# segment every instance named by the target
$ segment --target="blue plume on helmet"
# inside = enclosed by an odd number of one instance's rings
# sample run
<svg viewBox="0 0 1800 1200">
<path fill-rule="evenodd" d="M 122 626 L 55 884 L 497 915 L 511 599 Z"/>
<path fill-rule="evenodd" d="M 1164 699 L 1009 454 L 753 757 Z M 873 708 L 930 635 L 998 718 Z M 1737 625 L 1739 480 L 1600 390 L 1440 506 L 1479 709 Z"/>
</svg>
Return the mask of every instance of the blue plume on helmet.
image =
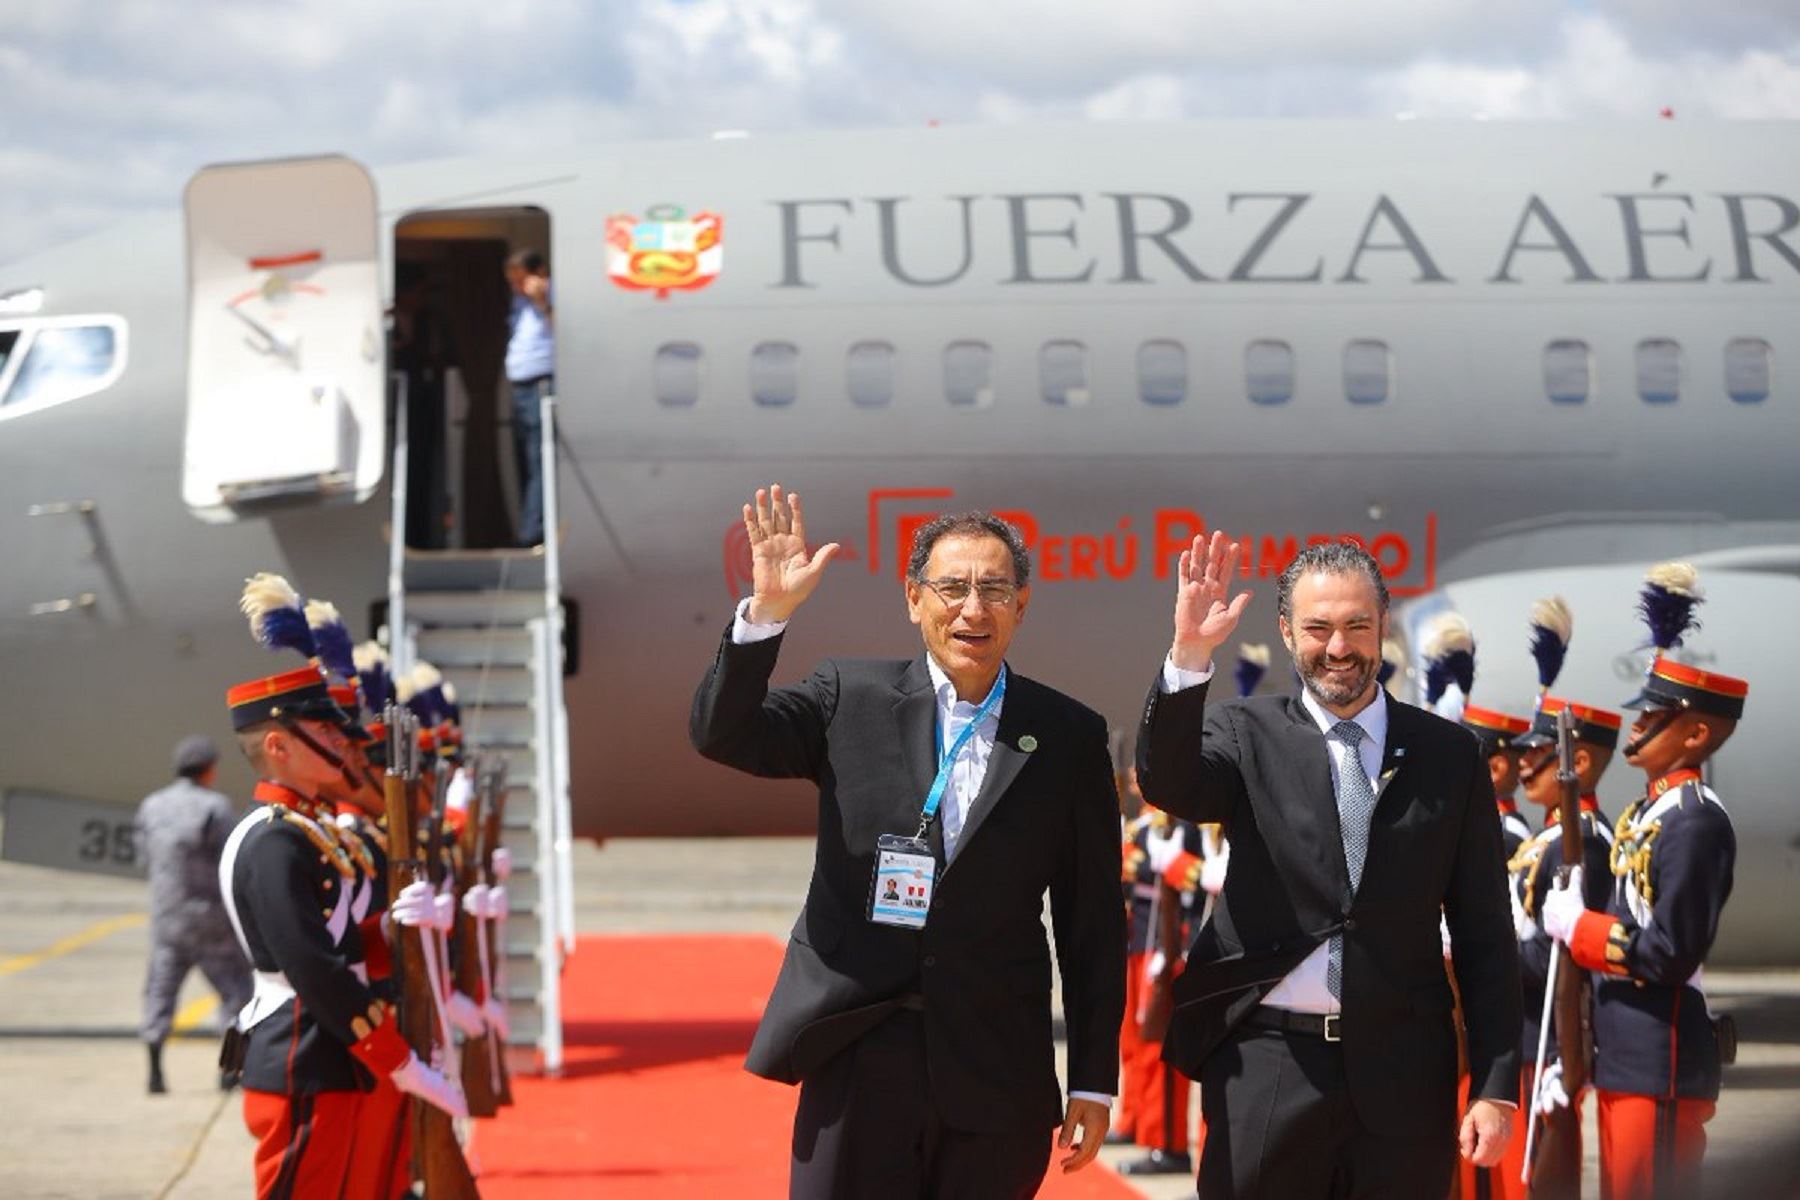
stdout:
<svg viewBox="0 0 1800 1200">
<path fill-rule="evenodd" d="M 1425 701 L 1427 707 L 1433 707 L 1444 697 L 1451 683 L 1456 684 L 1465 699 L 1472 693 L 1475 669 L 1475 643 L 1472 631 L 1466 620 L 1455 612 L 1446 612 L 1435 618 L 1425 632 Z"/>
<path fill-rule="evenodd" d="M 1388 638 L 1383 641 L 1381 651 L 1381 662 L 1376 675 L 1378 686 L 1385 688 L 1403 665 L 1405 658 L 1405 649 L 1396 639 Z"/>
<path fill-rule="evenodd" d="M 394 683 L 388 667 L 387 654 L 377 642 L 368 641 L 354 648 L 353 660 L 365 704 L 371 713 L 380 718 L 386 707 L 394 698 Z"/>
<path fill-rule="evenodd" d="M 314 657 L 318 651 L 307 620 L 302 599 L 288 581 L 280 575 L 264 572 L 248 579 L 240 599 L 240 609 L 247 619 L 252 633 L 258 642 L 270 650 L 291 649 L 309 658 Z"/>
<path fill-rule="evenodd" d="M 1267 671 L 1271 660 L 1270 648 L 1265 644 L 1245 644 L 1240 647 L 1234 674 L 1239 697 L 1247 697 L 1253 694 Z"/>
<path fill-rule="evenodd" d="M 1531 653 L 1537 665 L 1540 699 L 1554 683 L 1563 666 L 1572 634 L 1572 614 L 1566 602 L 1558 595 L 1535 601 L 1531 611 Z"/>
<path fill-rule="evenodd" d="M 329 674 L 349 682 L 357 682 L 358 675 L 352 638 L 337 609 L 330 602 L 316 599 L 305 603 L 304 611 L 320 660 Z"/>
<path fill-rule="evenodd" d="M 418 718 L 424 728 L 434 728 L 445 720 L 447 713 L 442 688 L 443 676 L 433 665 L 420 661 L 410 673 L 412 692 L 405 702 Z"/>
<path fill-rule="evenodd" d="M 1698 586 L 1697 571 L 1690 563 L 1670 562 L 1657 565 L 1648 572 L 1638 600 L 1638 612 L 1648 627 L 1652 645 L 1659 651 L 1665 652 L 1681 646 L 1685 635 L 1701 628 L 1693 613 L 1704 597 Z"/>
</svg>

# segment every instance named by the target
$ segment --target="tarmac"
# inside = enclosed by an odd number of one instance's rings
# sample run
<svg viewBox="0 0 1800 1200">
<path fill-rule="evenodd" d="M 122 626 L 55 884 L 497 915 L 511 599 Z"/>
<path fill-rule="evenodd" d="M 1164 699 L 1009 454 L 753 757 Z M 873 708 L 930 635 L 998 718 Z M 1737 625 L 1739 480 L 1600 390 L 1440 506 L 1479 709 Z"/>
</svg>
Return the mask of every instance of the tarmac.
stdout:
<svg viewBox="0 0 1800 1200">
<path fill-rule="evenodd" d="M 139 882 L 0 863 L 0 1092 L 7 1110 L 0 1122 L 0 1194 L 10 1200 L 236 1200 L 248 1191 L 251 1142 L 242 1125 L 237 1096 L 216 1090 L 215 1002 L 197 971 L 183 989 L 178 1019 L 191 1033 L 171 1042 L 164 1059 L 170 1094 L 146 1096 L 144 1053 L 135 1040 L 138 1004 L 148 949 L 145 887 Z M 575 861 L 577 927 L 583 933 L 738 932 L 784 939 L 804 895 L 812 846 L 806 839 L 682 839 L 581 843 Z M 1800 1194 L 1795 1175 L 1769 1170 L 1750 1183 L 1752 1169 L 1784 1158 L 1800 1132 L 1800 970 L 1757 972 L 1707 970 L 1706 988 L 1715 1008 L 1735 1013 L 1742 1038 L 1738 1063 L 1727 1070 L 1724 1096 L 1709 1129 L 1709 1195 L 1775 1200 Z M 1192 1176 L 1146 1180 L 1139 1187 L 1148 1200 L 1192 1198 Z M 1591 1100 L 1587 1106 L 1589 1179 L 1584 1195 L 1596 1196 Z M 1115 1164 L 1140 1155 L 1131 1148 L 1107 1148 L 1102 1161 Z"/>
</svg>

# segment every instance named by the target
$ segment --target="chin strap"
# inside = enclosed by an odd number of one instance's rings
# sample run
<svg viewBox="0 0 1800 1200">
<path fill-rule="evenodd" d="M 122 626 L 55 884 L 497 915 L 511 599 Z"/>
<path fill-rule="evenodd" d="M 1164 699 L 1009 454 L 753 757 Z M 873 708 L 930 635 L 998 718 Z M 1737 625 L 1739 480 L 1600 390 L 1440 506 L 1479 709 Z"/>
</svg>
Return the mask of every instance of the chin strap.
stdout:
<svg viewBox="0 0 1800 1200">
<path fill-rule="evenodd" d="M 1662 733 L 1674 719 L 1686 710 L 1682 708 L 1671 707 L 1663 711 L 1641 735 L 1635 738 L 1624 747 L 1623 754 L 1628 757 L 1636 753 Z"/>
<path fill-rule="evenodd" d="M 339 771 L 349 789 L 354 792 L 361 790 L 364 784 L 344 759 L 328 749 L 304 730 L 296 718 L 278 713 L 273 717 L 283 729 L 304 745 L 322 761 Z"/>
</svg>

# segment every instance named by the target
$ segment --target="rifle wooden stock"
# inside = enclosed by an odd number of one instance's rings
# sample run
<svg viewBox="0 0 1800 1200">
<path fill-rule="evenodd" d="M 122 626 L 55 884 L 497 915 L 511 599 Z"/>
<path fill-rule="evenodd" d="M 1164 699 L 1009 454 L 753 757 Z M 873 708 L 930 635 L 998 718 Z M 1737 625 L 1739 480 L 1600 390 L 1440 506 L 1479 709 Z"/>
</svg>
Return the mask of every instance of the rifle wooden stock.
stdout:
<svg viewBox="0 0 1800 1200">
<path fill-rule="evenodd" d="M 426 1196 L 434 1200 L 478 1199 L 479 1195 L 448 1114 L 417 1097 L 409 1097 L 408 1114 L 414 1177 L 423 1183 Z M 421 928 L 395 925 L 391 953 L 399 1010 L 400 1032 L 414 1052 L 427 1064 L 445 1063 L 449 1056 L 435 1054 L 440 1029 L 425 962 Z M 414 819 L 413 792 L 416 777 L 400 774 L 392 765 L 383 785 L 389 824 L 389 895 L 397 897 L 403 888 L 426 876 Z M 390 763 L 412 762 L 407 747 L 390 743 Z M 414 737 L 409 724 L 395 740 Z"/>
<path fill-rule="evenodd" d="M 471 1116 L 487 1117 L 497 1114 L 500 1103 L 493 1067 L 494 1049 L 490 1044 L 493 1034 L 490 1030 L 475 1038 L 464 1038 L 460 1073 Z M 487 982 L 483 977 L 479 940 L 481 919 L 464 912 L 459 904 L 456 917 L 455 936 L 457 955 L 454 974 L 456 990 L 479 1004 L 487 995 Z M 457 877 L 457 893 L 464 896 L 479 881 L 480 853 L 485 827 L 483 819 L 485 799 L 481 787 L 476 787 L 471 794 L 468 818 L 462 833 L 464 845 Z"/>
<path fill-rule="evenodd" d="M 1181 895 L 1176 889 L 1159 879 L 1155 927 L 1151 932 L 1153 952 L 1162 952 L 1164 964 L 1162 971 L 1149 980 L 1149 995 L 1140 1024 L 1140 1035 L 1145 1042 L 1160 1042 L 1165 1039 L 1173 1014 L 1173 987 L 1178 965 L 1183 954 L 1181 932 Z"/>
</svg>

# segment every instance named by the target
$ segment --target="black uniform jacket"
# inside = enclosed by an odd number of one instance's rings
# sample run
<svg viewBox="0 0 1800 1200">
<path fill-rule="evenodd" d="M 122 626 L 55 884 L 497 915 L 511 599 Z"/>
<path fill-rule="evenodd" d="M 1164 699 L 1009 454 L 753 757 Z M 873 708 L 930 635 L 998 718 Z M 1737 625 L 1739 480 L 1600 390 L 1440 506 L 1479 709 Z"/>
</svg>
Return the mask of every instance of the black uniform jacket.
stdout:
<svg viewBox="0 0 1800 1200">
<path fill-rule="evenodd" d="M 936 767 L 936 699 L 925 661 L 826 661 L 799 686 L 768 688 L 781 637 L 738 646 L 727 635 L 694 700 L 690 735 L 702 755 L 756 775 L 807 778 L 819 786 L 818 839 L 810 887 L 746 1064 L 753 1073 L 795 1083 L 891 1013 L 895 997 L 921 993 L 934 1106 L 952 1129 L 990 1131 L 1057 1124 L 1063 1114 L 1053 1058 L 1050 955 L 1042 923 L 1043 895 L 1049 890 L 1067 1031 L 1069 1088 L 1116 1094 L 1124 987 L 1125 927 L 1119 899 L 1118 810 L 1104 723 L 1096 713 L 1044 686 L 1011 672 L 982 788 L 965 815 L 954 861 L 940 866 L 927 928 L 917 931 L 873 924 L 867 917 L 879 835 L 914 835 Z M 938 822 L 929 837 L 942 863 Z"/>
<path fill-rule="evenodd" d="M 1147 801 L 1188 820 L 1221 823 L 1233 849 L 1231 867 L 1212 915 L 1190 947 L 1187 970 L 1176 983 L 1176 1010 L 1164 1050 L 1166 1060 L 1195 1078 L 1208 1055 L 1283 977 L 1335 932 L 1344 937 L 1342 1045 L 1351 1100 L 1361 1121 L 1387 1136 L 1441 1136 L 1456 1116 L 1457 1057 L 1451 997 L 1438 930 L 1440 905 L 1449 925 L 1467 1024 L 1472 1096 L 1517 1102 L 1520 981 L 1498 818 L 1489 774 L 1472 735 L 1451 722 L 1390 698 L 1388 736 L 1362 882 L 1351 900 L 1326 739 L 1298 697 L 1262 696 L 1207 705 L 1203 684 L 1170 695 L 1153 686 L 1138 743 L 1139 784 Z"/>
<path fill-rule="evenodd" d="M 373 1084 L 371 1070 L 386 1074 L 404 1061 L 405 1053 L 386 1011 L 353 967 L 363 959 L 362 939 L 350 908 L 361 881 L 349 859 L 333 855 L 333 840 L 321 840 L 315 831 L 334 818 L 296 793 L 265 782 L 257 786 L 258 806 L 242 820 L 241 841 L 230 863 L 232 900 L 255 970 L 284 975 L 296 994 L 248 1030 L 242 1083 L 248 1089 L 294 1095 L 326 1091 L 368 1090 Z"/>
</svg>

